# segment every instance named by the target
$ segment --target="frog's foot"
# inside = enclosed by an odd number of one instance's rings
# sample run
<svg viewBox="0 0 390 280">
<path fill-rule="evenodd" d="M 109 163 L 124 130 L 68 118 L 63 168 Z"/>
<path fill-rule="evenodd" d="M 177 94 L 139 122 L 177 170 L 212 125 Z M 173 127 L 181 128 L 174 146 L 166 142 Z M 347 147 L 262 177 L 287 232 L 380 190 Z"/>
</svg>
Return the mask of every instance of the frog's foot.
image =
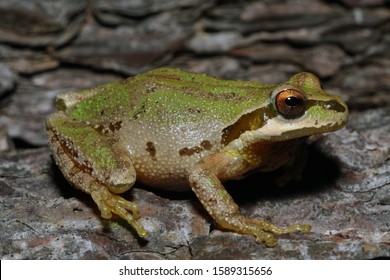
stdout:
<svg viewBox="0 0 390 280">
<path fill-rule="evenodd" d="M 92 190 L 90 192 L 93 199 L 101 212 L 101 216 L 106 219 L 110 219 L 112 217 L 112 213 L 116 214 L 127 221 L 136 231 L 141 238 L 146 238 L 148 234 L 147 232 L 138 220 L 140 217 L 136 204 L 132 202 L 128 201 L 117 195 L 113 194 L 105 188 L 100 187 Z"/>
<path fill-rule="evenodd" d="M 217 222 L 222 228 L 228 229 L 238 233 L 252 235 L 256 237 L 256 242 L 263 243 L 267 246 L 272 247 L 277 245 L 277 241 L 274 236 L 293 232 L 298 231 L 305 232 L 309 232 L 311 229 L 310 225 L 300 224 L 293 225 L 287 228 L 280 228 L 266 221 L 257 219 L 251 219 L 242 215 L 238 214 L 234 214 L 230 215 L 226 215 L 223 219 L 218 219 Z"/>
</svg>

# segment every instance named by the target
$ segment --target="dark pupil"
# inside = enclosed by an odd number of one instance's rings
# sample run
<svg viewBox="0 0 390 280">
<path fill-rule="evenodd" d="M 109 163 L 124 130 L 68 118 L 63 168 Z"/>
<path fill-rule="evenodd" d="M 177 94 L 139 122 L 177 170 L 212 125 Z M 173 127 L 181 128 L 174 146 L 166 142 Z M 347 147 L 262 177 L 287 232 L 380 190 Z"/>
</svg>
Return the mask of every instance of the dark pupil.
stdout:
<svg viewBox="0 0 390 280">
<path fill-rule="evenodd" d="M 292 96 L 285 98 L 285 103 L 287 106 L 294 107 L 302 104 L 302 100 L 298 98 Z"/>
</svg>

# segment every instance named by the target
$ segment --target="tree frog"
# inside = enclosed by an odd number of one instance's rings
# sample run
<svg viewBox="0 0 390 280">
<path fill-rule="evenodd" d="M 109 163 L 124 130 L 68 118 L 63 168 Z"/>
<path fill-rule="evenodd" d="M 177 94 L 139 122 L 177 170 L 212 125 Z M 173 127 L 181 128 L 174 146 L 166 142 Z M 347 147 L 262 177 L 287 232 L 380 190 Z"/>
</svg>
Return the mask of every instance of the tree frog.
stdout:
<svg viewBox="0 0 390 280">
<path fill-rule="evenodd" d="M 160 68 L 123 80 L 77 92 L 60 94 L 56 100 L 57 111 L 47 118 L 47 128 L 50 147 L 55 161 L 68 181 L 74 186 L 89 194 L 97 205 L 103 218 L 110 219 L 114 213 L 126 220 L 143 239 L 148 234 L 140 221 L 140 216 L 135 203 L 124 199 L 119 194 L 129 190 L 136 181 L 154 187 L 167 190 L 180 190 L 191 189 L 209 214 L 221 228 L 242 234 L 253 235 L 257 242 L 261 242 L 274 247 L 277 243 L 276 235 L 297 231 L 309 231 L 311 226 L 298 224 L 285 228 L 280 228 L 266 221 L 247 217 L 240 213 L 239 208 L 222 184 L 225 180 L 239 179 L 253 171 L 267 172 L 284 166 L 285 171 L 279 180 L 281 184 L 300 177 L 305 159 L 302 139 L 307 136 L 340 129 L 347 122 L 348 108 L 341 98 L 324 91 L 318 78 L 314 74 L 303 72 L 295 75 L 284 83 L 275 85 L 246 81 L 225 80 L 172 68 Z"/>
</svg>

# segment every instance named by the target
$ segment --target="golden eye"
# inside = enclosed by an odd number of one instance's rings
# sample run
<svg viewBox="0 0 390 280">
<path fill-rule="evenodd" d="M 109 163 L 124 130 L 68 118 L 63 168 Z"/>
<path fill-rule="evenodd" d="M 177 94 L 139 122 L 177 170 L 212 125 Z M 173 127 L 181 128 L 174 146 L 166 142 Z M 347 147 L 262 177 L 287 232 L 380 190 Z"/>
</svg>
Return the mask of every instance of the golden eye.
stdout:
<svg viewBox="0 0 390 280">
<path fill-rule="evenodd" d="M 277 95 L 275 99 L 275 106 L 279 114 L 281 114 L 284 118 L 289 119 L 294 119 L 299 117 L 303 115 L 305 111 L 305 96 L 299 91 L 295 89 L 287 89 L 280 91 Z"/>
</svg>

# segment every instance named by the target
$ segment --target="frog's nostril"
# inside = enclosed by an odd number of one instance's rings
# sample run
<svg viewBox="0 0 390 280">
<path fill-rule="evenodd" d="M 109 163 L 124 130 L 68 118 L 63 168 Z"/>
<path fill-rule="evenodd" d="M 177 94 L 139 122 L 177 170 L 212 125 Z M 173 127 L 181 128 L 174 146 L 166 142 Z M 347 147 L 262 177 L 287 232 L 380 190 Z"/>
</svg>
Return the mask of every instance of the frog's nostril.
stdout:
<svg viewBox="0 0 390 280">
<path fill-rule="evenodd" d="M 331 100 L 326 102 L 324 102 L 323 107 L 324 109 L 329 110 L 334 110 L 334 111 L 342 113 L 346 111 L 346 106 L 343 104 L 334 99 Z"/>
</svg>

